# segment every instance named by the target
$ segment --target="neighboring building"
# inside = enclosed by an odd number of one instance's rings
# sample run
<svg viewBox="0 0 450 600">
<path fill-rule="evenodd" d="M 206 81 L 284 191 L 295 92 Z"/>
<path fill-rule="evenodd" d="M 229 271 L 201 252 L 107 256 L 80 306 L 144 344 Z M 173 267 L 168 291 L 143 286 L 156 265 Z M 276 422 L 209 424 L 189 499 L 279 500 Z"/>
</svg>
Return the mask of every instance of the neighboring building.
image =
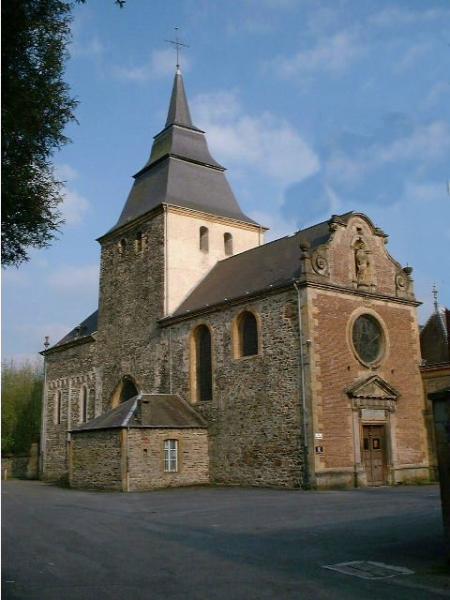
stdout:
<svg viewBox="0 0 450 600">
<path fill-rule="evenodd" d="M 265 245 L 264 228 L 242 212 L 219 164 L 210 155 L 204 133 L 192 124 L 180 71 L 176 73 L 166 126 L 154 139 L 150 158 L 138 173 L 119 220 L 113 228 L 100 238 L 101 254 L 99 309 L 45 353 L 46 379 L 42 437 L 43 477 L 50 480 L 69 476 L 72 486 L 115 487 L 128 490 L 214 481 L 226 484 L 297 487 L 363 486 L 429 479 L 428 452 L 420 371 L 420 346 L 411 268 L 403 268 L 386 251 L 387 236 L 362 213 L 346 213 Z"/>
<path fill-rule="evenodd" d="M 447 559 L 450 565 L 450 384 L 447 388 L 436 392 L 430 393 L 428 398 L 432 405 L 432 409 L 434 429 L 434 435 L 436 443 L 436 449 L 440 487 L 445 543 Z"/>
<path fill-rule="evenodd" d="M 427 426 L 431 475 L 438 479 L 438 459 L 436 447 L 435 430 L 433 419 L 433 404 L 428 395 L 438 393 L 450 387 L 450 310 L 444 307 L 440 307 L 437 301 L 437 291 L 434 287 L 433 293 L 435 299 L 433 312 L 420 332 L 422 363 L 421 371 L 426 402 L 425 418 Z"/>
</svg>

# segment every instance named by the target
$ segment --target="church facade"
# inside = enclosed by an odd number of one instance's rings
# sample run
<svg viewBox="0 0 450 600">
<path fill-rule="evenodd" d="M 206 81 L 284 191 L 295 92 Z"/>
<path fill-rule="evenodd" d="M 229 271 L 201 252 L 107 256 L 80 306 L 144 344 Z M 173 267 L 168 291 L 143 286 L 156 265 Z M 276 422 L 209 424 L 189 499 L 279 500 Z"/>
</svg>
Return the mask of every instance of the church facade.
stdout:
<svg viewBox="0 0 450 600">
<path fill-rule="evenodd" d="M 265 229 L 242 212 L 220 166 L 209 152 L 204 132 L 192 124 L 181 72 L 176 72 L 166 125 L 154 139 L 150 157 L 138 173 L 117 224 L 98 240 L 101 246 L 99 309 L 45 352 L 46 374 L 42 428 L 42 477 L 49 480 L 68 478 L 72 486 L 129 490 L 206 483 L 319 488 L 392 484 L 429 479 L 428 456 L 420 366 L 420 344 L 411 268 L 401 266 L 386 250 L 387 235 L 362 213 L 348 212 L 270 243 L 264 243 Z"/>
</svg>

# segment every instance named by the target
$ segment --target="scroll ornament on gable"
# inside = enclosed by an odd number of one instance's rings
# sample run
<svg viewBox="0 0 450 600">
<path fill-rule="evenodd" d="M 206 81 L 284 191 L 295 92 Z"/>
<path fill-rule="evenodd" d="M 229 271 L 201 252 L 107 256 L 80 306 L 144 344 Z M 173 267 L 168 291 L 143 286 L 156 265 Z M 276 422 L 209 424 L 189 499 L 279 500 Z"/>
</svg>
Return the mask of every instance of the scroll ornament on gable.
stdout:
<svg viewBox="0 0 450 600">
<path fill-rule="evenodd" d="M 405 297 L 410 298 L 413 294 L 413 281 L 411 275 L 413 270 L 412 267 L 407 266 L 403 268 L 398 270 L 395 276 L 395 281 L 396 295 L 399 297 Z"/>
</svg>

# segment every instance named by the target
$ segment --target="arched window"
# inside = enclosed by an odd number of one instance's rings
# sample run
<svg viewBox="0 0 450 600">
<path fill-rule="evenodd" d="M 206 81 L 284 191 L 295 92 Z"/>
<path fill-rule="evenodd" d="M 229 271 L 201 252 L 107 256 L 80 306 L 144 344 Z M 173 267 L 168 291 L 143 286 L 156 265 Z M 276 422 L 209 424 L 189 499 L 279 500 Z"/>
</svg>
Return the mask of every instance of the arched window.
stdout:
<svg viewBox="0 0 450 600">
<path fill-rule="evenodd" d="M 57 425 L 61 424 L 62 418 L 62 394 L 61 390 L 58 390 L 55 395 L 55 402 L 54 411 L 55 409 L 54 417 L 54 421 Z"/>
<path fill-rule="evenodd" d="M 203 226 L 201 226 L 199 232 L 199 244 L 200 250 L 204 252 L 208 252 L 209 250 L 209 231 L 207 227 Z"/>
<path fill-rule="evenodd" d="M 232 255 L 233 253 L 233 238 L 231 234 L 229 233 L 225 233 L 224 236 L 224 246 L 225 254 L 228 255 Z"/>
<path fill-rule="evenodd" d="M 256 355 L 258 354 L 258 327 L 255 315 L 249 311 L 245 311 L 238 316 L 236 326 L 237 324 L 237 356 L 242 357 Z"/>
<path fill-rule="evenodd" d="M 142 251 L 143 247 L 143 239 L 142 232 L 138 232 L 136 235 L 135 242 L 135 249 L 136 253 L 140 253 Z"/>
<path fill-rule="evenodd" d="M 117 385 L 112 395 L 111 400 L 111 408 L 115 408 L 124 402 L 138 395 L 139 392 L 133 378 L 129 375 L 124 375 L 120 381 Z"/>
<path fill-rule="evenodd" d="M 88 394 L 86 386 L 83 386 L 81 390 L 80 397 L 80 406 L 79 419 L 80 423 L 84 423 L 87 421 L 88 415 Z"/>
<path fill-rule="evenodd" d="M 211 344 L 211 335 L 209 329 L 206 325 L 201 325 L 194 331 L 193 338 L 193 378 L 194 376 L 193 386 L 194 392 L 193 397 L 195 401 L 208 401 L 212 400 L 212 367 Z"/>
<path fill-rule="evenodd" d="M 125 251 L 126 247 L 126 241 L 123 237 L 118 243 L 118 251 L 120 255 L 123 255 Z"/>
</svg>

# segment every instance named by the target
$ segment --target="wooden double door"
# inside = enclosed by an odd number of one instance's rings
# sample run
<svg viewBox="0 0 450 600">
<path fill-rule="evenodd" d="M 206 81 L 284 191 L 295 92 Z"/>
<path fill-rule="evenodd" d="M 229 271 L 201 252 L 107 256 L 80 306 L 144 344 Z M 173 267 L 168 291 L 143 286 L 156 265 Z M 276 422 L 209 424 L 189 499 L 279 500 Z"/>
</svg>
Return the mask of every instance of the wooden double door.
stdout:
<svg viewBox="0 0 450 600">
<path fill-rule="evenodd" d="M 385 425 L 363 425 L 363 460 L 367 477 L 367 483 L 372 486 L 383 485 L 387 482 L 386 476 L 387 472 L 386 441 L 386 430 Z"/>
</svg>

